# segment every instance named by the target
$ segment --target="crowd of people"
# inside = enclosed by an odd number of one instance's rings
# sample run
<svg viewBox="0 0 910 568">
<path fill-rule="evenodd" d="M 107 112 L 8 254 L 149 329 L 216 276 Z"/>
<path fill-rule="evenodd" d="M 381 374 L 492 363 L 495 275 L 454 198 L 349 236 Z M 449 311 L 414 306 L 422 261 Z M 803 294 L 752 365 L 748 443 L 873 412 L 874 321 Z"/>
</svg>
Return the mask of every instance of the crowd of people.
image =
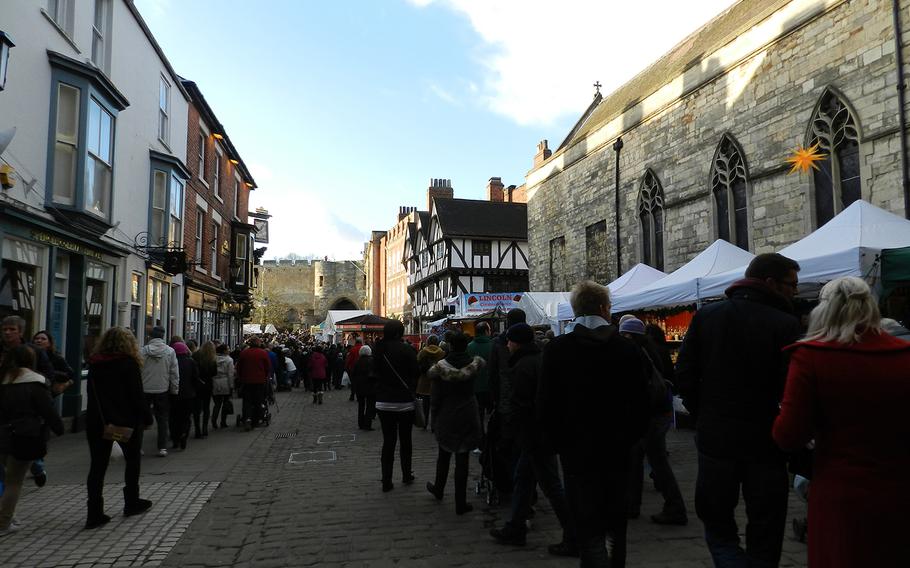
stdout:
<svg viewBox="0 0 910 568">
<path fill-rule="evenodd" d="M 91 459 L 87 482 L 87 530 L 108 523 L 101 492 L 114 441 L 125 457 L 123 515 L 146 512 L 153 504 L 139 496 L 143 430 L 156 424 L 158 456 L 186 450 L 189 437 L 205 440 L 211 429 L 227 428 L 237 390 L 244 401 L 235 425 L 248 431 L 268 421 L 268 404 L 275 390 L 302 387 L 312 393 L 312 405 L 322 405 L 326 390 L 350 387 L 350 400 L 357 400 L 357 428 L 371 430 L 377 417 L 382 430 L 381 492 L 394 491 L 396 453 L 402 485 L 414 484 L 412 428 L 430 428 L 438 445 L 435 470 L 425 485 L 432 498 L 443 501 L 454 455 L 453 491 L 456 516 L 472 511 L 467 492 L 472 453 L 479 453 L 485 490 L 508 498 L 509 520 L 489 531 L 492 538 L 503 545 L 525 546 L 537 487 L 548 500 L 562 529 L 562 541 L 548 546 L 550 554 L 580 557 L 581 567 L 625 566 L 627 521 L 640 516 L 645 457 L 664 504 L 649 520 L 661 525 L 686 525 L 689 512 L 668 458 L 666 442 L 677 395 L 695 419 L 698 472 L 695 487 L 695 512 L 703 524 L 707 548 L 717 567 L 778 566 L 782 550 L 792 472 L 801 495 L 809 495 L 808 535 L 810 567 L 901 566 L 901 516 L 910 502 L 900 483 L 910 464 L 910 426 L 897 418 L 910 403 L 910 343 L 888 333 L 869 285 L 857 277 L 838 278 L 824 286 L 805 326 L 792 312 L 800 265 L 778 254 L 758 255 L 723 299 L 696 312 L 674 365 L 661 330 L 629 315 L 613 320 L 608 288 L 585 280 L 572 289 L 573 325 L 565 335 L 540 337 L 518 309 L 508 312 L 506 330 L 493 337 L 489 324 L 477 324 L 473 338 L 457 330 L 429 339 L 418 349 L 405 341 L 401 322 L 386 323 L 381 339 L 372 344 L 326 345 L 300 334 L 249 338 L 243 350 L 211 341 L 198 346 L 155 327 L 141 350 L 129 329 L 107 329 L 89 360 L 86 432 Z M 45 330 L 25 341 L 23 320 L 13 317 L 2 320 L 3 353 L 0 362 L 0 460 L 5 488 L 0 502 L 0 535 L 18 530 L 14 509 L 29 467 L 38 486 L 46 483 L 47 430 L 61 435 L 63 427 L 52 400 L 75 378 Z M 734 514 L 741 496 L 746 506 L 746 539 L 743 547 Z"/>
</svg>

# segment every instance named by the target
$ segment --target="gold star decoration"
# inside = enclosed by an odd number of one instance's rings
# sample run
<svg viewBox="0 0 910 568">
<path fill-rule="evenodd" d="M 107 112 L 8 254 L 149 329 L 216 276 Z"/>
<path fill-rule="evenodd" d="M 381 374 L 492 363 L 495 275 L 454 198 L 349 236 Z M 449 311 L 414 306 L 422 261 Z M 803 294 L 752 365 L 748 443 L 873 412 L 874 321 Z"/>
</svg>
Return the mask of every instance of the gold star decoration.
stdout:
<svg viewBox="0 0 910 568">
<path fill-rule="evenodd" d="M 819 143 L 817 143 L 808 148 L 800 146 L 794 149 L 789 157 L 785 161 L 792 166 L 788 174 L 796 172 L 808 172 L 811 167 L 816 170 L 820 170 L 816 162 L 824 160 L 828 155 L 818 152 Z"/>
</svg>

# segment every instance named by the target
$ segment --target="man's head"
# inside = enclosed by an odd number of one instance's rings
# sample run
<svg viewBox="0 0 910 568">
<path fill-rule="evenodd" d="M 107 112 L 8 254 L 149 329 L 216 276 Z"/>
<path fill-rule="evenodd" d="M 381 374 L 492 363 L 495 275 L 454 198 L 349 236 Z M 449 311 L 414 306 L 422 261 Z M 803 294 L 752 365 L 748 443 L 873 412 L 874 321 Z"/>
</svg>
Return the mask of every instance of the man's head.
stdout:
<svg viewBox="0 0 910 568">
<path fill-rule="evenodd" d="M 430 335 L 427 339 L 427 343 L 426 341 L 427 346 L 433 345 L 434 346 L 438 346 L 439 342 L 439 338 L 438 337 L 434 335 Z"/>
<path fill-rule="evenodd" d="M 486 322 L 480 322 L 475 326 L 476 336 L 488 336 L 490 333 L 490 325 Z"/>
<path fill-rule="evenodd" d="M 611 300 L 608 288 L 590 280 L 586 280 L 575 285 L 570 295 L 570 302 L 575 316 L 600 316 L 606 319 L 610 317 Z"/>
<path fill-rule="evenodd" d="M 262 342 L 260 338 L 256 336 L 254 336 L 249 339 L 248 343 L 250 347 L 259 348 L 263 347 L 262 346 Z"/>
<path fill-rule="evenodd" d="M 625 336 L 638 335 L 645 335 L 645 325 L 641 320 L 633 316 L 620 323 L 619 328 L 619 333 Z"/>
<path fill-rule="evenodd" d="M 4 318 L 0 323 L 0 331 L 2 331 L 2 340 L 5 346 L 13 347 L 23 343 L 23 335 L 25 331 L 25 327 L 26 323 L 24 319 L 18 316 L 12 315 Z"/>
<path fill-rule="evenodd" d="M 517 308 L 512 308 L 507 314 L 507 327 L 510 327 L 516 324 L 526 322 L 526 314 L 523 309 Z"/>
<path fill-rule="evenodd" d="M 466 352 L 470 339 L 467 335 L 461 332 L 455 332 L 449 341 L 450 347 L 452 352 L 461 353 Z"/>
<path fill-rule="evenodd" d="M 793 298 L 797 293 L 799 265 L 796 261 L 776 253 L 764 253 L 753 258 L 745 272 L 746 277 L 762 280 L 769 288 L 789 299 Z"/>
<path fill-rule="evenodd" d="M 533 330 L 527 323 L 518 323 L 509 327 L 506 333 L 507 345 L 510 352 L 514 352 L 524 346 L 534 343 L 535 335 Z"/>
<path fill-rule="evenodd" d="M 403 338 L 404 332 L 404 327 L 401 321 L 394 320 L 385 324 L 383 328 L 383 339 L 387 341 L 399 341 Z"/>
<path fill-rule="evenodd" d="M 163 339 L 166 333 L 165 328 L 160 326 L 156 326 L 152 328 L 150 335 L 152 339 Z"/>
</svg>

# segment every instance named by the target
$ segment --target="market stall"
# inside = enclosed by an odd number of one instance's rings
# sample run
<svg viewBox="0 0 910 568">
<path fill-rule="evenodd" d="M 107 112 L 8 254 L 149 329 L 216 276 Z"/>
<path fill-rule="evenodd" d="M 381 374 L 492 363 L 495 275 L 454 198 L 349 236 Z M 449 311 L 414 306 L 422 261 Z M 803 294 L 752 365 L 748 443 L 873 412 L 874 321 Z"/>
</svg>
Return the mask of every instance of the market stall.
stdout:
<svg viewBox="0 0 910 568">
<path fill-rule="evenodd" d="M 373 313 L 369 310 L 329 310 L 325 319 L 320 325 L 322 329 L 319 339 L 329 343 L 337 343 L 341 338 L 342 333 L 336 329 L 336 323 L 348 319 L 358 316 Z"/>
<path fill-rule="evenodd" d="M 516 306 L 524 311 L 527 317 L 527 323 L 532 326 L 539 325 L 546 325 L 557 334 L 560 329 L 560 321 L 559 308 L 560 304 L 569 304 L 569 292 L 526 292 L 521 294 Z M 571 315 L 568 319 L 572 319 Z"/>
<path fill-rule="evenodd" d="M 381 317 L 371 313 L 369 313 L 338 321 L 335 324 L 336 332 L 340 332 L 345 335 L 351 334 L 362 336 L 365 343 L 371 343 L 382 336 L 384 326 L 396 320 Z"/>
</svg>

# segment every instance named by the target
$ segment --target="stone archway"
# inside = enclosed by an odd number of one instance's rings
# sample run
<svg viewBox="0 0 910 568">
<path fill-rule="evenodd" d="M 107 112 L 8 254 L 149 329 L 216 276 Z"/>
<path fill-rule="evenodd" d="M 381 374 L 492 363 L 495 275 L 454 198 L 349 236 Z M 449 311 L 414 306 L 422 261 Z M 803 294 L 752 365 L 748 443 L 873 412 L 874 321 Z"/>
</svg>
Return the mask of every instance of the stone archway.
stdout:
<svg viewBox="0 0 910 568">
<path fill-rule="evenodd" d="M 357 304 L 346 297 L 342 297 L 335 300 L 331 305 L 329 310 L 356 310 L 360 309 Z"/>
</svg>

